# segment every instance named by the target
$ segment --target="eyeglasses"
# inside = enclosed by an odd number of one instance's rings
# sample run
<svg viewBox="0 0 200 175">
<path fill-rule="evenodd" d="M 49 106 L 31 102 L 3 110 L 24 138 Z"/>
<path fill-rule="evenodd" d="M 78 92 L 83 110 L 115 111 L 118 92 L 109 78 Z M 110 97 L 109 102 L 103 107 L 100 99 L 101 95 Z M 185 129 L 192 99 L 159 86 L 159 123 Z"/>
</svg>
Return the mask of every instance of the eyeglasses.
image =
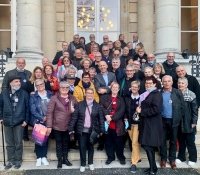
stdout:
<svg viewBox="0 0 200 175">
<path fill-rule="evenodd" d="M 125 70 L 128 72 L 135 71 L 133 70 Z"/>
<path fill-rule="evenodd" d="M 110 51 L 108 50 L 102 50 L 105 51 Z"/>
<path fill-rule="evenodd" d="M 62 62 L 71 62 L 69 60 L 65 60 Z"/>
<path fill-rule="evenodd" d="M 62 89 L 68 89 L 70 87 L 66 86 L 68 87 L 59 87 Z"/>
<path fill-rule="evenodd" d="M 82 77 L 85 78 L 91 78 L 89 77 Z"/>
<path fill-rule="evenodd" d="M 36 87 L 43 86 L 45 84 L 43 83 L 39 84 L 37 84 Z"/>
<path fill-rule="evenodd" d="M 107 38 L 102 38 L 105 39 L 109 39 Z"/>
</svg>

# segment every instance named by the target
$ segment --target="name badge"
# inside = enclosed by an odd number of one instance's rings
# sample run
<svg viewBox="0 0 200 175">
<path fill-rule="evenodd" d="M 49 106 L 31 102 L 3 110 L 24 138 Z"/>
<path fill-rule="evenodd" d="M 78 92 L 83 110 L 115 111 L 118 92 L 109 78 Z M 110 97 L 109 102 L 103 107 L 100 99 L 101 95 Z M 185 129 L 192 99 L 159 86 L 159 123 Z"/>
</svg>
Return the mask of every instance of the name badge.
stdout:
<svg viewBox="0 0 200 175">
<path fill-rule="evenodd" d="M 172 100 L 169 100 L 169 104 L 172 104 Z"/>
</svg>

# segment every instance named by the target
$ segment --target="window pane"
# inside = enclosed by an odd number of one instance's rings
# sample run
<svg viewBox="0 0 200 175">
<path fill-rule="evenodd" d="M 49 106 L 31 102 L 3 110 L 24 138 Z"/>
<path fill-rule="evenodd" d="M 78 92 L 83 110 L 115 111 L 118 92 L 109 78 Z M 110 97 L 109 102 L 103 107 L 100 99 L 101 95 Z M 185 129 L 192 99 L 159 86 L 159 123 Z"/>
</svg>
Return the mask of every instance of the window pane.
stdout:
<svg viewBox="0 0 200 175">
<path fill-rule="evenodd" d="M 198 8 L 181 8 L 181 30 L 190 31 L 190 30 L 195 31 L 199 30 L 198 29 Z"/>
<path fill-rule="evenodd" d="M 196 32 L 182 32 L 181 35 L 181 49 L 182 51 L 186 49 L 188 49 L 190 53 L 191 52 L 198 52 L 198 33 Z"/>
<path fill-rule="evenodd" d="M 198 0 L 181 0 L 181 6 L 198 6 Z"/>
<path fill-rule="evenodd" d="M 4 7 L 6 6 L 0 6 L 0 29 L 10 29 L 11 28 L 10 24 L 11 22 L 11 18 L 10 7 L 8 6 Z"/>
<path fill-rule="evenodd" d="M 118 22 L 118 17 L 117 17 L 119 6 L 118 8 L 118 4 L 117 2 L 119 1 L 113 0 L 101 0 L 100 3 L 100 25 L 99 29 L 101 32 L 106 31 L 106 32 L 113 31 L 117 31 L 119 27 L 117 26 L 119 25 Z"/>
<path fill-rule="evenodd" d="M 0 50 L 6 50 L 7 48 L 11 48 L 11 33 L 9 32 L 0 32 L 0 39 L 1 37 L 0 42 Z"/>
<path fill-rule="evenodd" d="M 0 4 L 10 4 L 10 0 L 0 0 Z"/>
<path fill-rule="evenodd" d="M 95 0 L 77 0 L 77 26 L 78 30 L 82 31 L 86 31 L 88 30 L 92 31 L 93 30 L 94 32 L 95 28 Z"/>
</svg>

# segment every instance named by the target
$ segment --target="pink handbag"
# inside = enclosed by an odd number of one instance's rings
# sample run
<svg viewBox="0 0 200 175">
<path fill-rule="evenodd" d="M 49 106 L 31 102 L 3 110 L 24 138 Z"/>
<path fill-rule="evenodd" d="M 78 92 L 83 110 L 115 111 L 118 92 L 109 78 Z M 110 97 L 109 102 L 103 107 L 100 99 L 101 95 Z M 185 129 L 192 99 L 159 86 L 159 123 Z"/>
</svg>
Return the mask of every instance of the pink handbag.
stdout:
<svg viewBox="0 0 200 175">
<path fill-rule="evenodd" d="M 32 133 L 32 137 L 34 142 L 39 145 L 41 145 L 41 146 L 47 142 L 48 138 L 47 134 L 46 136 L 47 131 L 47 127 L 39 123 L 38 125 L 37 122 L 34 126 Z"/>
</svg>

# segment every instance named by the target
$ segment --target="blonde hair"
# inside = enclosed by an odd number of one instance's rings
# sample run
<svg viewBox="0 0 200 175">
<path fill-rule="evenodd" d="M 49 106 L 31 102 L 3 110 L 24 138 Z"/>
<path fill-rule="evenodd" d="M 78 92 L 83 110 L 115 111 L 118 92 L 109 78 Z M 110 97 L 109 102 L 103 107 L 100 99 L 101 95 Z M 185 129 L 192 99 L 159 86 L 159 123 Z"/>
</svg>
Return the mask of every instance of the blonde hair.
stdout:
<svg viewBox="0 0 200 175">
<path fill-rule="evenodd" d="M 153 65 L 153 70 L 154 72 L 156 67 L 160 67 L 161 69 L 161 74 L 165 74 L 165 71 L 163 65 L 160 63 L 155 63 L 154 67 Z"/>
<path fill-rule="evenodd" d="M 42 79 L 44 79 L 43 69 L 41 68 L 42 67 L 36 66 L 33 71 L 30 79 L 31 83 L 34 83 L 36 79 L 35 74 L 36 71 L 39 70 L 41 71 L 42 75 Z"/>
</svg>

